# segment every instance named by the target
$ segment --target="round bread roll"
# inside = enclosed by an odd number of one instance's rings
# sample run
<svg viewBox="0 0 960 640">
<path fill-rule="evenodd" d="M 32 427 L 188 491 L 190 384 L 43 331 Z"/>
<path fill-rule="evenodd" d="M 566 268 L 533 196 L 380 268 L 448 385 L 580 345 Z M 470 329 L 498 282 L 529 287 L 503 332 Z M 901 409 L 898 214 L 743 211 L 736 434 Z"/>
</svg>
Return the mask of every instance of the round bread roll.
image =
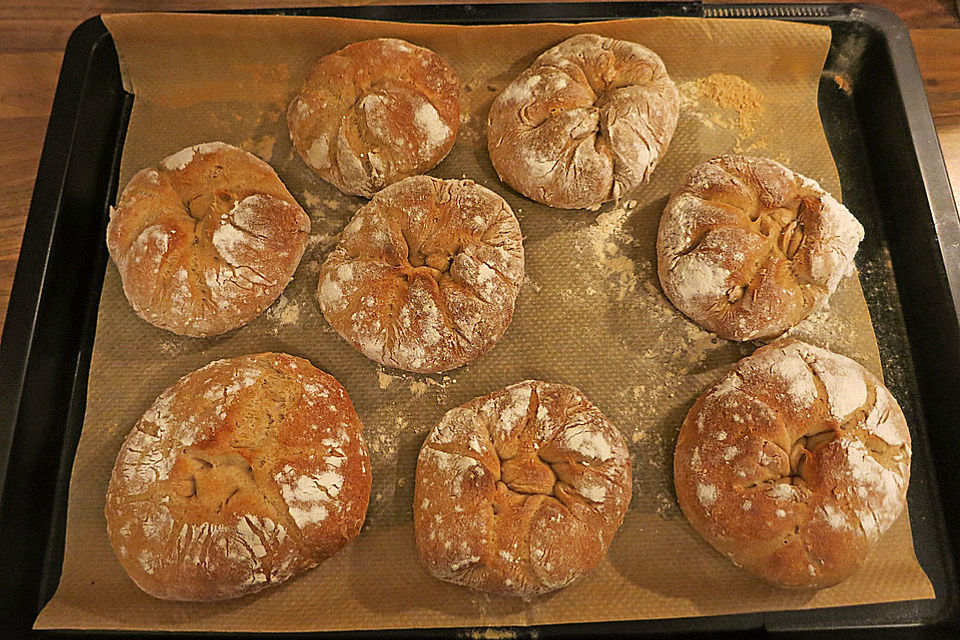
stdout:
<svg viewBox="0 0 960 640">
<path fill-rule="evenodd" d="M 668 299 L 685 315 L 722 338 L 741 341 L 774 339 L 823 306 L 844 276 L 855 271 L 854 257 L 864 234 L 862 226 L 846 208 L 814 182 L 769 159 L 741 156 L 720 156 L 697 166 L 686 175 L 682 187 L 671 196 L 661 219 L 657 243 L 659 280 Z"/>
<path fill-rule="evenodd" d="M 288 108 L 287 119 L 293 145 L 306 164 L 321 177 L 345 193 L 369 198 L 382 188 L 409 176 L 424 173 L 437 165 L 452 148 L 458 130 L 460 85 L 453 69 L 433 51 L 399 39 L 381 38 L 352 44 L 319 60 Z"/>
<path fill-rule="evenodd" d="M 268 164 L 245 151 L 218 141 L 189 147 L 164 159 L 158 166 L 137 172 L 123 191 L 116 207 L 111 209 L 107 233 L 107 246 L 121 276 L 125 295 L 136 313 L 151 324 L 178 334 L 196 337 L 218 335 L 246 324 L 274 302 L 291 279 L 305 250 L 311 221 Z"/>
<path fill-rule="evenodd" d="M 337 381 L 302 359 L 284 354 L 264 353 L 214 362 L 185 376 L 161 395 L 129 433 L 117 457 L 107 493 L 105 514 L 110 542 L 124 569 L 140 588 L 156 598 L 196 601 L 227 599 L 253 593 L 320 564 L 357 536 L 365 519 L 371 485 L 371 473 L 361 423 L 346 393 Z"/>
<path fill-rule="evenodd" d="M 366 356 L 386 366 L 422 373 L 440 372 L 461 366 L 487 352 L 501 337 L 509 326 L 525 269 L 520 226 L 508 204 L 497 194 L 470 181 L 443 180 L 417 175 L 385 188 L 355 214 L 322 268 L 317 293 L 323 313 L 332 327 L 347 341 Z"/>
<path fill-rule="evenodd" d="M 525 196 L 549 206 L 570 209 L 591 209 L 622 196 L 646 180 L 664 155 L 679 118 L 679 94 L 658 55 L 639 44 L 584 33 L 568 39 L 543 53 L 492 102 L 488 122 L 488 147 L 491 160 L 500 178 Z"/>
<path fill-rule="evenodd" d="M 697 400 L 681 427 L 673 464 L 678 503 L 698 534 L 735 563 L 780 588 L 817 589 L 833 585 L 849 577 L 862 563 L 874 543 L 898 517 L 905 504 L 910 471 L 911 439 L 903 414 L 889 391 L 860 365 L 846 357 L 789 339 L 762 348 L 740 362 Z"/>
<path fill-rule="evenodd" d="M 624 517 L 631 498 L 632 473 L 630 456 L 622 435 L 579 390 L 571 386 L 528 380 L 473 400 L 447 412 L 424 441 L 417 463 L 414 511 L 417 544 L 421 560 L 429 572 L 439 579 L 502 595 L 529 598 L 564 587 L 594 569 L 606 553 Z"/>
</svg>

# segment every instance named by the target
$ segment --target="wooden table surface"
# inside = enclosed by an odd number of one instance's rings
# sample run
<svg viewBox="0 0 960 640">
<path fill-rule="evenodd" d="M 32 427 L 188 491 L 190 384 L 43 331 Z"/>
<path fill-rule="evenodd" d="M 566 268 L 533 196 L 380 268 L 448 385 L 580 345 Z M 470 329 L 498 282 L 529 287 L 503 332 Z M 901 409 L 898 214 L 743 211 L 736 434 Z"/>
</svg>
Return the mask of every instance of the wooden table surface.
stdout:
<svg viewBox="0 0 960 640">
<path fill-rule="evenodd" d="M 122 11 L 185 10 L 210 8 L 214 4 L 198 0 L 176 0 L 169 2 L 151 0 L 0 0 L 0 326 L 2 330 L 46 128 L 66 42 L 72 30 L 86 18 L 103 13 Z M 909 28 L 956 198 L 960 195 L 960 21 L 954 0 L 875 0 L 874 4 L 882 5 L 896 12 Z M 228 4 L 234 8 L 310 6 L 325 3 L 290 0 L 246 0 Z"/>
</svg>

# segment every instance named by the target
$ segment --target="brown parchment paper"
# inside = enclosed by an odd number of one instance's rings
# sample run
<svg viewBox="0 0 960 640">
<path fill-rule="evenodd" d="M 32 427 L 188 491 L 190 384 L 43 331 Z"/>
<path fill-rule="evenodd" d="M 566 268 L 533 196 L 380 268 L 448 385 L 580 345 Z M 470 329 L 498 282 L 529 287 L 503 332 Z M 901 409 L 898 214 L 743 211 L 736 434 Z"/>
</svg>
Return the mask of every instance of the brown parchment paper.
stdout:
<svg viewBox="0 0 960 640">
<path fill-rule="evenodd" d="M 691 616 L 780 609 L 796 609 L 934 597 L 931 586 L 915 559 L 908 519 L 903 515 L 880 541 L 863 568 L 840 586 L 809 594 L 777 590 L 740 571 L 700 540 L 679 511 L 672 488 L 672 453 L 679 425 L 698 393 L 754 347 L 719 340 L 682 317 L 661 294 L 655 275 L 655 232 L 668 193 L 692 164 L 734 150 L 770 156 L 815 179 L 839 196 L 839 181 L 817 113 L 817 86 L 831 37 L 825 27 L 766 21 L 643 19 L 577 25 L 433 26 L 316 18 L 153 14 L 107 16 L 104 20 L 118 47 L 125 86 L 136 95 L 123 154 L 122 185 L 138 170 L 190 144 L 220 139 L 243 147 L 269 160 L 313 219 L 310 245 L 293 281 L 275 304 L 245 328 L 209 340 L 179 337 L 139 321 L 125 300 L 114 265 L 107 266 L 89 382 L 86 415 L 71 481 L 65 556 L 60 587 L 35 624 L 40 628 L 220 630 L 325 630 L 455 626 L 499 626 Z M 422 376 L 381 368 L 348 346 L 325 323 L 314 296 L 319 266 L 361 199 L 343 195 L 310 173 L 291 149 L 283 111 L 314 59 L 354 41 L 379 36 L 400 37 L 434 49 L 455 67 L 464 86 L 462 126 L 452 154 L 431 174 L 445 178 L 468 177 L 503 194 L 518 215 L 525 237 L 527 275 L 512 325 L 497 346 L 481 359 L 444 375 Z M 127 578 L 108 545 L 102 512 L 109 475 L 123 437 L 165 387 L 213 359 L 267 350 L 283 351 L 307 358 L 339 379 L 356 403 L 371 451 L 374 479 L 367 522 L 359 538 L 325 564 L 277 588 L 234 601 L 204 604 L 163 602 L 145 595 Z M 492 597 L 435 580 L 421 568 L 416 554 L 411 508 L 416 457 L 423 438 L 446 410 L 482 394 L 529 377 L 577 385 L 619 426 L 629 443 L 634 463 L 634 493 L 630 511 L 605 560 L 591 575 L 563 591 L 528 602 Z M 649 183 L 597 212 L 558 211 L 527 200 L 498 182 L 485 149 L 485 118 L 493 96 L 545 49 L 580 31 L 642 42 L 660 54 L 684 97 L 678 129 L 666 156 Z M 851 356 L 879 375 L 879 357 L 870 319 L 857 278 L 847 278 L 826 311 L 816 314 L 794 332 L 802 338 Z"/>
</svg>

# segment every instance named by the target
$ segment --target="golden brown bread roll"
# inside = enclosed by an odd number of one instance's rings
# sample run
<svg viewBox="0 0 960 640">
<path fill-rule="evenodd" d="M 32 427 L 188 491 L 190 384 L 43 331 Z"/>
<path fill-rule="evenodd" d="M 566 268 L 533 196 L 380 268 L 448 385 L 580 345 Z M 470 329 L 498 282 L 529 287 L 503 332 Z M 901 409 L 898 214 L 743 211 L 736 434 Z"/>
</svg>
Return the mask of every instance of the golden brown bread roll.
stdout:
<svg viewBox="0 0 960 640">
<path fill-rule="evenodd" d="M 854 259 L 864 229 L 848 210 L 815 182 L 771 160 L 745 156 L 722 156 L 698 165 L 687 174 L 680 188 L 671 196 L 661 219 L 657 243 L 659 280 L 668 299 L 689 318 L 723 338 L 742 341 L 774 339 L 824 305 L 845 275 L 855 272 Z"/>
<path fill-rule="evenodd" d="M 118 456 L 108 488 L 105 512 L 110 543 L 124 568 L 141 589 L 158 598 L 178 600 L 217 600 L 241 596 L 279 583 L 324 561 L 357 536 L 364 522 L 371 485 L 370 465 L 359 419 L 344 389 L 330 376 L 313 367 L 308 361 L 284 354 L 265 353 L 214 362 L 187 375 L 161 395 L 129 433 Z"/>
<path fill-rule="evenodd" d="M 647 179 L 662 158 L 673 135 L 679 115 L 679 94 L 658 55 L 639 44 L 583 33 L 570 38 L 543 53 L 493 101 L 488 118 L 488 147 L 491 161 L 501 179 L 527 197 L 550 206 L 570 209 L 593 208 L 624 195 Z"/>
<path fill-rule="evenodd" d="M 851 359 L 799 341 L 785 340 L 762 348 L 737 363 L 730 372 L 709 388 L 696 402 L 682 425 L 675 454 L 675 484 L 679 503 L 694 529 L 710 544 L 734 562 L 774 585 L 790 588 L 815 589 L 831 586 L 847 578 L 858 568 L 878 538 L 895 521 L 905 506 L 910 471 L 911 441 L 906 421 L 895 399 L 875 377 Z"/>
<path fill-rule="evenodd" d="M 424 173 L 438 164 L 452 148 L 459 125 L 459 82 L 453 69 L 433 51 L 399 39 L 382 38 L 354 43 L 319 60 L 309 74 L 300 91 L 288 108 L 287 119 L 293 145 L 308 166 L 344 193 L 369 197 L 384 187 L 409 176 Z"/>
<path fill-rule="evenodd" d="M 217 141 L 189 147 L 164 159 L 157 167 L 140 170 L 126 186 L 111 213 L 107 231 L 107 246 L 122 278 L 124 292 L 136 313 L 151 324 L 178 334 L 199 337 L 217 335 L 244 325 L 270 305 L 289 283 L 305 249 L 311 221 L 268 164 L 243 150 Z"/>
<path fill-rule="evenodd" d="M 622 522 L 632 494 L 632 471 L 629 453 L 620 432 L 574 386 L 527 380 L 449 410 L 425 440 L 418 457 L 414 506 L 414 518 L 419 556 L 429 572 L 440 579 L 498 594 L 528 598 L 562 588 L 591 571 L 601 561 Z"/>
<path fill-rule="evenodd" d="M 443 180 L 417 175 L 385 188 L 355 214 L 322 268 L 317 293 L 323 313 L 333 328 L 364 355 L 384 365 L 427 374 L 456 368 L 482 355 L 498 341 L 509 325 L 524 272 L 524 259 L 520 226 L 508 204 L 497 194 L 470 181 Z"/>
</svg>

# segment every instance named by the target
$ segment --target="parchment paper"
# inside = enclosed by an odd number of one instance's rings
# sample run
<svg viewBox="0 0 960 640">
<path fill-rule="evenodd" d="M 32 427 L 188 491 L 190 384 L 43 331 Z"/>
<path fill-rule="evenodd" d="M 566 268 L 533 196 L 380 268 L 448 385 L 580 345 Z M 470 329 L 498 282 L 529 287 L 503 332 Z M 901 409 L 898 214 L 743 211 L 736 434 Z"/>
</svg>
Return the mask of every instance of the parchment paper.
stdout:
<svg viewBox="0 0 960 640">
<path fill-rule="evenodd" d="M 242 329 L 211 339 L 180 338 L 137 319 L 122 294 L 117 270 L 108 266 L 102 294 L 85 419 L 71 482 L 65 557 L 60 587 L 35 624 L 40 628 L 223 630 L 324 630 L 456 626 L 502 626 L 707 615 L 764 610 L 796 609 L 934 597 L 931 586 L 916 560 L 905 513 L 881 540 L 862 569 L 842 585 L 811 594 L 777 590 L 736 568 L 697 537 L 678 509 L 672 487 L 672 453 L 679 425 L 698 393 L 756 346 L 721 341 L 683 318 L 661 294 L 655 275 L 655 234 L 662 207 L 683 173 L 697 162 L 733 150 L 765 155 L 786 163 L 839 196 L 838 178 L 817 113 L 817 84 L 831 38 L 828 28 L 780 22 L 664 18 L 570 25 L 452 27 L 293 17 L 154 15 L 110 15 L 104 19 L 118 46 L 125 85 L 136 97 L 123 152 L 122 185 L 138 170 L 188 145 L 217 139 L 237 144 L 269 160 L 314 221 L 310 245 L 292 283 L 271 309 Z M 468 177 L 504 195 L 517 214 L 525 236 L 527 274 L 512 325 L 497 346 L 481 359 L 444 375 L 424 376 L 383 369 L 356 352 L 327 326 L 314 297 L 319 266 L 352 213 L 364 200 L 340 194 L 312 174 L 291 150 L 283 111 L 314 59 L 356 40 L 390 35 L 432 48 L 454 65 L 464 86 L 462 126 L 454 150 L 432 174 L 443 178 Z M 183 375 L 215 359 L 269 350 L 301 355 L 340 380 L 356 404 L 371 451 L 374 477 L 368 520 L 358 539 L 325 564 L 279 587 L 231 602 L 201 604 L 164 602 L 146 596 L 127 578 L 108 545 L 102 513 L 111 467 L 124 436 L 155 398 Z M 475 397 L 529 377 L 577 385 L 619 426 L 631 446 L 635 480 L 632 506 L 607 558 L 589 577 L 558 593 L 527 602 L 488 596 L 430 578 L 416 558 L 411 509 L 416 456 L 424 436 L 445 411 Z M 679 125 L 668 153 L 648 184 L 598 212 L 569 212 L 536 205 L 498 182 L 485 150 L 485 121 L 491 98 L 545 49 L 580 31 L 642 42 L 660 54 L 685 99 Z M 827 310 L 814 316 L 795 332 L 813 343 L 847 354 L 880 374 L 877 346 L 859 282 L 848 277 Z"/>
</svg>

